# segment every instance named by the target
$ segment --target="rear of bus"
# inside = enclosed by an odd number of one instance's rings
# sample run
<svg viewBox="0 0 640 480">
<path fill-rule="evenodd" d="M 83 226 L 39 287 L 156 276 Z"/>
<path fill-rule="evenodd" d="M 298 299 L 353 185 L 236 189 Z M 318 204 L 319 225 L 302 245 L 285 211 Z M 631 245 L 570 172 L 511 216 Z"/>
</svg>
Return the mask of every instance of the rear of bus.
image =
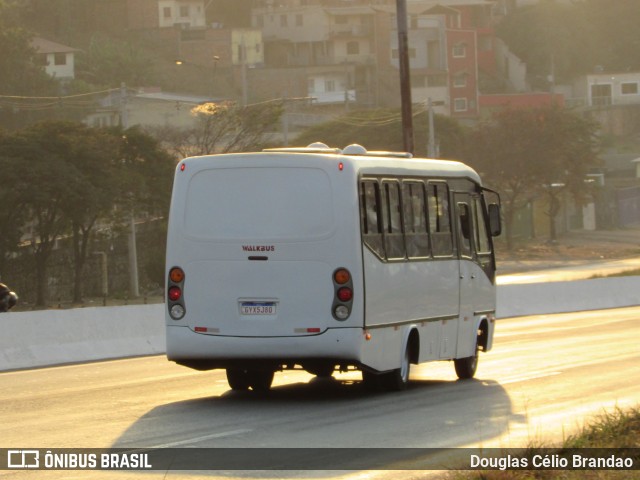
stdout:
<svg viewBox="0 0 640 480">
<path fill-rule="evenodd" d="M 175 175 L 168 229 L 166 264 L 167 285 L 166 320 L 168 359 L 183 365 L 202 370 L 225 368 L 232 387 L 243 388 L 251 383 L 247 376 L 262 371 L 262 379 L 277 370 L 299 366 L 317 375 L 329 375 L 337 367 L 357 364 L 363 340 L 363 296 L 353 285 L 362 285 L 361 249 L 355 171 L 337 155 L 322 154 L 262 152 L 185 158 L 178 166 Z"/>
</svg>

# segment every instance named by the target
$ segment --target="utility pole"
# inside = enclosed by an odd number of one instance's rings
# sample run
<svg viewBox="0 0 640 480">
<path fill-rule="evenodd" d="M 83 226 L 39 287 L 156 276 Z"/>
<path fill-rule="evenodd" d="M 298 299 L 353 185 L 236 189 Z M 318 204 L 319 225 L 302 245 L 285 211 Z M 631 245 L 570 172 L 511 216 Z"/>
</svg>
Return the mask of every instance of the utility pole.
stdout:
<svg viewBox="0 0 640 480">
<path fill-rule="evenodd" d="M 408 43 L 408 34 L 407 15 L 406 0 L 396 0 L 397 19 L 399 58 L 400 88 L 401 92 L 402 121 L 402 125 L 404 149 L 409 153 L 413 153 L 414 149 L 411 94 Z"/>
<path fill-rule="evenodd" d="M 435 138 L 434 125 L 433 102 L 430 96 L 428 99 L 428 142 L 427 149 L 429 158 L 436 158 Z"/>
<path fill-rule="evenodd" d="M 138 265 L 137 258 L 136 235 L 136 230 L 133 206 L 130 213 L 130 231 L 128 241 L 129 273 L 129 289 L 131 298 L 137 298 L 139 294 Z M 126 108 L 127 96 L 127 91 L 126 84 L 122 81 L 120 89 L 120 119 L 123 130 L 128 129 L 128 116 Z"/>
<path fill-rule="evenodd" d="M 242 36 L 240 53 L 241 51 L 241 72 L 242 94 L 242 106 L 246 107 L 248 103 L 248 95 L 247 72 L 247 58 L 246 47 L 245 43 L 244 32 L 243 32 Z"/>
</svg>

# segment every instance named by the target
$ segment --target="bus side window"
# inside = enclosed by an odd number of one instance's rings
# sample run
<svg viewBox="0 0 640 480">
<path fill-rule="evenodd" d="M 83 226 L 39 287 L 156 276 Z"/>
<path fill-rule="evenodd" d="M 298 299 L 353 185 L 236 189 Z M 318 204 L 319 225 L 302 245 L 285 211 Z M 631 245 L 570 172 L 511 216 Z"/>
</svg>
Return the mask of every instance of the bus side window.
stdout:
<svg viewBox="0 0 640 480">
<path fill-rule="evenodd" d="M 382 232 L 380 218 L 381 211 L 380 206 L 380 197 L 379 186 L 376 181 L 370 180 L 361 182 L 361 229 L 364 243 L 378 256 L 383 259 L 385 258 L 382 239 Z"/>
<path fill-rule="evenodd" d="M 430 256 L 430 252 L 429 239 L 427 230 L 426 209 L 424 186 L 422 182 L 407 181 L 403 183 L 403 206 L 406 246 L 408 258 L 426 258 Z"/>
<path fill-rule="evenodd" d="M 449 194 L 448 185 L 444 183 L 433 183 L 429 182 L 427 186 L 427 197 L 429 228 L 429 232 L 431 237 L 432 248 L 434 257 L 451 256 L 453 252 L 453 247 L 449 207 Z"/>
<path fill-rule="evenodd" d="M 405 247 L 401 219 L 401 209 L 399 183 L 394 181 L 386 181 L 382 183 L 383 191 L 382 209 L 383 213 L 384 245 L 387 255 L 387 259 L 401 259 L 405 258 Z"/>
</svg>

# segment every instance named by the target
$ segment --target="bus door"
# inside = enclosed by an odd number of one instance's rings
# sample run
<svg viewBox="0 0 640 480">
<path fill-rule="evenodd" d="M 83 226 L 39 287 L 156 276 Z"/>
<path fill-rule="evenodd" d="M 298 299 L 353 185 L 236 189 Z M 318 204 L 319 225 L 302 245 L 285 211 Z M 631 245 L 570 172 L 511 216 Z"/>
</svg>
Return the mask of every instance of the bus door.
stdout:
<svg viewBox="0 0 640 480">
<path fill-rule="evenodd" d="M 457 233 L 460 281 L 460 320 L 458 334 L 457 358 L 464 358 L 472 355 L 477 335 L 477 320 L 479 316 L 495 313 L 495 265 L 488 223 L 488 215 L 485 211 L 485 205 L 480 195 L 467 193 L 455 193 Z"/>
<path fill-rule="evenodd" d="M 464 358 L 473 355 L 475 347 L 476 329 L 474 317 L 474 311 L 478 296 L 477 283 L 482 280 L 478 278 L 479 269 L 477 265 L 477 258 L 475 250 L 473 230 L 474 226 L 473 217 L 473 203 L 471 195 L 467 193 L 455 193 L 454 196 L 459 266 L 459 280 L 460 284 L 459 295 L 459 314 L 458 327 L 457 358 Z"/>
</svg>

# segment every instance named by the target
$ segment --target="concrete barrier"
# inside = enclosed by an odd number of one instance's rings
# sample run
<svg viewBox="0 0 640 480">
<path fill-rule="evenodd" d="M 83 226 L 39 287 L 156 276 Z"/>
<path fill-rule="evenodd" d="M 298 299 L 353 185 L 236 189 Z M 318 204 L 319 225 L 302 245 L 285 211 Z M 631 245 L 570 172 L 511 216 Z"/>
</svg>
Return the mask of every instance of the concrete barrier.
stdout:
<svg viewBox="0 0 640 480">
<path fill-rule="evenodd" d="M 60 364 L 165 353 L 164 308 L 162 304 L 114 307 L 98 307 L 61 310 L 48 310 L 28 312 L 12 312 L 0 314 L 0 371 L 29 368 Z"/>
<path fill-rule="evenodd" d="M 114 307 L 98 307 L 63 310 L 51 310 L 28 312 L 12 312 L 0 314 L 0 371 L 145 355 L 161 354 L 165 352 L 164 304 Z M 614 277 L 601 279 L 533 284 L 512 284 L 499 286 L 497 292 L 497 318 L 505 318 L 519 316 L 602 309 L 640 305 L 640 277 Z"/>
<path fill-rule="evenodd" d="M 525 284 L 519 284 L 499 285 L 497 291 L 497 308 L 496 317 L 505 318 L 521 316 L 604 309 L 640 305 L 640 276 L 630 276 L 571 281 Z"/>
</svg>

